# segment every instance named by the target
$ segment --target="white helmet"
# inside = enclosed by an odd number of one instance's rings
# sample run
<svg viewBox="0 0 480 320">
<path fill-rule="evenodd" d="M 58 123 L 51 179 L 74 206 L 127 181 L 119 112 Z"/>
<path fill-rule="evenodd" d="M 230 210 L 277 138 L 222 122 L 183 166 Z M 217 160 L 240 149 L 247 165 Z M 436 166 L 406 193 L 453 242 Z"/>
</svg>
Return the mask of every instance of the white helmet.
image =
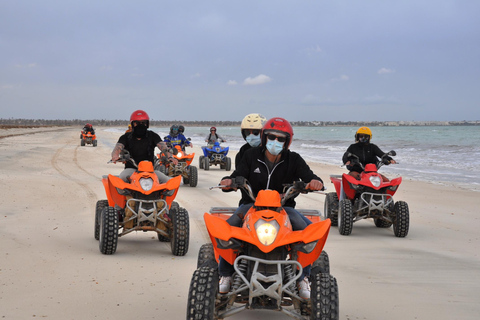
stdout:
<svg viewBox="0 0 480 320">
<path fill-rule="evenodd" d="M 262 130 L 264 123 L 268 120 L 262 115 L 257 113 L 253 113 L 246 116 L 245 116 L 241 123 L 241 132 L 244 139 L 246 139 L 245 129 L 252 130 L 257 130 L 261 131 L 261 128 Z"/>
</svg>

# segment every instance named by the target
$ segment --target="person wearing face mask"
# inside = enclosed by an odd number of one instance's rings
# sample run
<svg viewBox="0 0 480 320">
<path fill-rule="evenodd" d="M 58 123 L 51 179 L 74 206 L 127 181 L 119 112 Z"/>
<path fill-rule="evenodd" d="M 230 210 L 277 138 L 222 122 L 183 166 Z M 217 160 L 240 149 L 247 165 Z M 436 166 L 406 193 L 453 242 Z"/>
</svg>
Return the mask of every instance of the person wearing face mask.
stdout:
<svg viewBox="0 0 480 320">
<path fill-rule="evenodd" d="M 256 113 L 252 113 L 245 116 L 241 123 L 241 133 L 243 137 L 246 142 L 240 149 L 235 158 L 235 165 L 239 163 L 245 151 L 253 147 L 258 147 L 261 143 L 261 138 L 260 133 L 266 120 L 267 120 L 263 115 Z"/>
<path fill-rule="evenodd" d="M 250 183 L 253 192 L 256 197 L 258 192 L 265 189 L 275 190 L 282 194 L 284 190 L 284 184 L 300 180 L 307 183 L 306 189 L 323 190 L 323 182 L 310 168 L 302 157 L 289 149 L 293 136 L 293 128 L 287 120 L 279 117 L 275 117 L 265 122 L 261 132 L 261 146 L 247 150 L 231 175 L 222 179 L 220 183 L 225 191 L 229 191 L 232 179 L 238 176 L 245 177 Z M 307 224 L 302 214 L 295 210 L 295 199 L 289 199 L 283 207 L 288 214 L 293 230 L 302 230 L 306 228 Z M 229 292 L 232 280 L 233 266 L 220 257 L 219 270 L 220 277 L 219 288 L 220 293 Z M 253 205 L 253 200 L 243 193 L 239 208 L 235 212 L 227 221 L 232 226 L 241 227 L 246 213 Z M 308 278 L 311 268 L 306 266 L 297 284 L 301 298 L 310 299 L 310 285 Z"/>
<path fill-rule="evenodd" d="M 381 157 L 385 154 L 377 145 L 370 143 L 372 136 L 372 131 L 367 127 L 360 127 L 357 131 L 355 135 L 355 143 L 350 145 L 347 150 L 343 155 L 342 160 L 346 167 L 349 171 L 349 174 L 359 180 L 360 178 L 360 173 L 364 171 L 361 166 L 357 163 L 352 163 L 353 158 L 350 154 L 356 155 L 361 164 L 365 167 L 365 165 L 371 163 L 376 164 Z M 387 157 L 391 165 L 396 163 L 394 159 L 390 157 Z M 384 182 L 389 181 L 386 177 L 382 175 L 383 180 Z"/>
<path fill-rule="evenodd" d="M 131 158 L 133 158 L 137 165 L 142 161 L 146 160 L 153 162 L 155 157 L 154 153 L 155 147 L 166 153 L 166 155 L 171 161 L 176 162 L 171 153 L 167 152 L 167 146 L 165 142 L 163 142 L 158 134 L 152 131 L 148 130 L 149 124 L 149 116 L 144 110 L 136 110 L 131 114 L 130 123 L 132 130 L 131 132 L 127 132 L 120 137 L 113 150 L 111 156 L 114 163 L 120 159 L 120 154 L 124 149 L 129 151 Z M 136 168 L 132 163 L 127 161 L 124 169 L 119 176 L 123 180 L 128 183 L 131 175 L 135 172 Z M 170 178 L 159 171 L 155 171 L 161 183 L 167 182 Z"/>
</svg>

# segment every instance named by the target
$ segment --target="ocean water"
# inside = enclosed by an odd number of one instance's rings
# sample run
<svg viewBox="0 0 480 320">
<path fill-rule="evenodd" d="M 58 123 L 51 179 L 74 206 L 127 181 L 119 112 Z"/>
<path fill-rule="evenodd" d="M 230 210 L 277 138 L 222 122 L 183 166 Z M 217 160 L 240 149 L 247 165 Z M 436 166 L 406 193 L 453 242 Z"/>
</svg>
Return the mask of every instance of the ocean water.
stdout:
<svg viewBox="0 0 480 320">
<path fill-rule="evenodd" d="M 395 158 L 399 165 L 383 166 L 379 171 L 391 178 L 401 176 L 408 179 L 425 181 L 449 185 L 454 184 L 470 190 L 480 191 L 480 126 L 410 126 L 408 127 L 370 127 L 373 134 L 372 143 L 376 144 L 385 152 L 395 150 L 397 154 Z M 300 153 L 306 160 L 341 166 L 342 155 L 353 141 L 357 127 L 294 127 L 294 138 L 290 150 Z M 224 145 L 229 146 L 231 150 L 237 151 L 245 142 L 241 136 L 239 127 L 217 127 L 217 133 L 224 137 L 227 141 Z M 191 138 L 195 146 L 205 145 L 204 139 L 209 132 L 209 127 L 186 127 L 185 136 Z M 150 128 L 163 137 L 168 134 L 169 128 Z M 118 132 L 125 132 L 122 127 Z"/>
</svg>

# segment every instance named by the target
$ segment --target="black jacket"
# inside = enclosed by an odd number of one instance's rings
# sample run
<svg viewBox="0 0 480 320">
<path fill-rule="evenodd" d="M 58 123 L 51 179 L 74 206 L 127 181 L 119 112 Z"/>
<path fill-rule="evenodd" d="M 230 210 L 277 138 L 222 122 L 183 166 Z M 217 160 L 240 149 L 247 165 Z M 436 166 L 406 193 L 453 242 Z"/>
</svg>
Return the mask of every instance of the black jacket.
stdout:
<svg viewBox="0 0 480 320">
<path fill-rule="evenodd" d="M 275 190 L 280 193 L 284 193 L 284 184 L 290 183 L 301 180 L 307 183 L 314 179 L 324 182 L 318 176 L 314 174 L 303 158 L 299 154 L 289 150 L 282 152 L 281 160 L 275 165 L 271 171 L 268 168 L 265 156 L 265 147 L 259 146 L 247 150 L 238 164 L 236 164 L 236 169 L 228 178 L 234 178 L 238 176 L 245 177 L 250 183 L 255 196 L 257 196 L 258 192 L 265 189 Z M 246 204 L 254 202 L 247 196 L 242 194 L 241 204 Z M 295 207 L 295 201 L 291 199 L 284 205 L 290 207 Z"/>
<path fill-rule="evenodd" d="M 122 143 L 125 147 L 125 149 L 129 151 L 131 156 L 135 161 L 138 165 L 140 161 L 146 160 L 153 162 L 155 157 L 154 152 L 155 148 L 159 142 L 163 141 L 158 134 L 152 131 L 148 130 L 146 136 L 140 139 L 135 138 L 132 132 L 126 133 L 119 138 L 118 143 Z M 129 162 L 125 162 L 125 168 L 136 168 Z"/>
<path fill-rule="evenodd" d="M 365 166 L 365 165 L 370 163 L 377 164 L 380 158 L 385 154 L 377 145 L 369 143 L 365 144 L 360 143 L 356 142 L 358 143 L 351 144 L 343 155 L 342 160 L 344 164 L 352 159 L 348 157 L 349 152 L 350 153 L 354 154 L 359 157 L 359 161 Z M 360 173 L 364 171 L 358 164 L 353 166 L 347 166 L 347 169 L 351 171 L 355 171 Z M 391 156 L 386 158 L 389 160 L 392 160 Z"/>
</svg>

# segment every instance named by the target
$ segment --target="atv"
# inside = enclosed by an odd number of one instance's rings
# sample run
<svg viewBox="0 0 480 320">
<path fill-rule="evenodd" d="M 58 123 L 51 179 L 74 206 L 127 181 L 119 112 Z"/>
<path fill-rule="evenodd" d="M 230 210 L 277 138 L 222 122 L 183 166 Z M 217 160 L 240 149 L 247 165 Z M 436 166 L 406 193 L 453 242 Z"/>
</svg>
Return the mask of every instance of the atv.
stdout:
<svg viewBox="0 0 480 320">
<path fill-rule="evenodd" d="M 154 168 L 170 177 L 183 176 L 183 182 L 186 186 L 188 184 L 192 187 L 196 187 L 198 182 L 198 172 L 197 167 L 191 165 L 195 155 L 195 153 L 189 154 L 185 153 L 185 148 L 183 148 L 177 144 L 174 148 L 176 149 L 177 153 L 172 156 L 178 160 L 176 165 L 171 162 L 165 157 L 161 154 L 157 154 L 157 158 L 155 160 Z"/>
<path fill-rule="evenodd" d="M 240 189 L 250 195 L 255 202 L 245 216 L 243 227 L 230 226 L 226 221 L 237 209 L 229 207 L 214 207 L 203 216 L 211 241 L 200 248 L 197 261 L 197 268 L 192 277 L 189 292 L 187 310 L 187 319 L 222 319 L 246 310 L 272 310 L 281 312 L 295 319 L 339 319 L 338 285 L 336 280 L 329 272 L 328 257 L 323 250 L 331 225 L 330 220 L 320 221 L 320 213 L 316 210 L 298 210 L 314 222 L 303 230 L 293 231 L 287 214 L 282 207 L 286 200 L 311 191 L 305 189 L 305 182 L 298 182 L 288 185 L 283 199 L 276 190 L 261 190 L 255 199 L 249 184 L 243 177 L 237 177 L 232 182 L 231 188 Z M 232 277 L 232 287 L 228 293 L 219 293 L 219 281 L 218 264 L 220 256 L 234 266 L 235 271 Z M 303 268 L 313 264 L 310 278 L 312 290 L 310 299 L 300 298 L 296 284 L 297 280 L 302 276 Z"/>
<path fill-rule="evenodd" d="M 218 141 L 211 145 L 202 147 L 204 155 L 199 157 L 199 165 L 200 169 L 209 170 L 209 166 L 216 165 L 214 166 L 220 165 L 220 169 L 224 169 L 227 171 L 231 171 L 231 158 L 227 156 L 230 147 L 221 147 Z"/>
<path fill-rule="evenodd" d="M 160 183 L 158 178 L 154 171 L 152 161 L 142 161 L 137 165 L 127 151 L 122 153 L 119 162 L 129 161 L 137 167 L 137 171 L 130 176 L 130 184 L 113 175 L 103 176 L 102 180 L 108 200 L 100 200 L 96 202 L 94 237 L 99 241 L 99 248 L 101 253 L 108 255 L 116 253 L 118 238 L 126 235 L 134 231 L 152 231 L 157 233 L 158 240 L 162 242 L 171 242 L 171 252 L 178 257 L 187 254 L 189 243 L 189 218 L 187 210 L 181 207 L 174 200 L 181 182 L 181 177 L 177 176 L 164 183 Z"/>
<path fill-rule="evenodd" d="M 86 131 L 81 131 L 80 140 L 81 138 L 81 146 L 85 146 L 86 144 L 90 144 L 94 146 L 92 147 L 96 147 L 97 145 L 96 135 Z"/>
<path fill-rule="evenodd" d="M 409 209 L 408 204 L 404 201 L 400 201 L 394 202 L 393 196 L 397 190 L 402 181 L 401 177 L 396 178 L 389 181 L 383 181 L 382 176 L 378 173 L 378 169 L 382 166 L 389 163 L 388 156 L 395 156 L 396 152 L 392 150 L 382 156 L 380 161 L 376 164 L 368 164 L 364 166 L 360 163 L 358 157 L 352 154 L 348 155 L 352 163 L 360 165 L 364 171 L 360 175 L 360 180 L 355 179 L 354 177 L 348 174 L 338 175 L 331 175 L 330 178 L 335 187 L 336 192 L 327 193 L 324 206 L 324 212 L 325 218 L 330 218 L 333 226 L 338 226 L 339 233 L 342 235 L 350 235 L 352 231 L 354 222 L 369 218 L 373 219 L 376 227 L 381 228 L 388 228 L 393 225 L 393 229 L 395 237 L 406 237 L 409 229 Z M 342 191 L 344 194 L 344 199 L 340 201 Z"/>
</svg>

